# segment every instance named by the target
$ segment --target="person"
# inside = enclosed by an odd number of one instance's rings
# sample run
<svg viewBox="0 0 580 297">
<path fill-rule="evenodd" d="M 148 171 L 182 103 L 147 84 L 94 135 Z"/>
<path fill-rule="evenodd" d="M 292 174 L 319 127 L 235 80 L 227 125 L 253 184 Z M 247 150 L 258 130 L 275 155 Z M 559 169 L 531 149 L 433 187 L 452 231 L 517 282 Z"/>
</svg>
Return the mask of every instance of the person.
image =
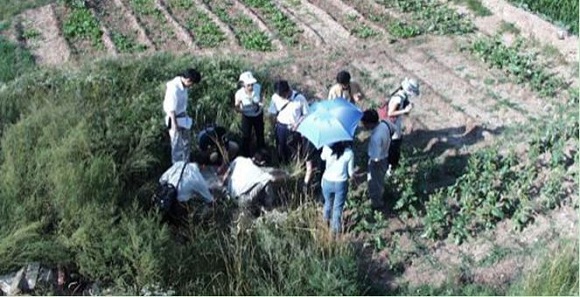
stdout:
<svg viewBox="0 0 580 297">
<path fill-rule="evenodd" d="M 330 146 L 324 146 L 321 153 L 321 159 L 326 162 L 326 167 L 322 179 L 321 187 L 324 199 L 323 218 L 325 221 L 330 223 L 331 231 L 335 234 L 340 233 L 342 225 L 341 220 L 343 210 L 347 195 L 349 179 L 354 178 L 354 155 L 347 142 L 337 142 Z"/>
<path fill-rule="evenodd" d="M 227 135 L 227 131 L 224 127 L 216 125 L 209 125 L 198 134 L 197 139 L 198 146 L 200 150 L 199 163 L 206 165 L 218 165 L 225 166 L 234 158 L 235 158 L 239 150 L 238 144 L 234 141 L 229 139 Z"/>
<path fill-rule="evenodd" d="M 163 109 L 166 115 L 165 120 L 169 132 L 171 147 L 171 154 L 172 164 L 181 161 L 189 162 L 190 157 L 191 128 L 192 122 L 191 118 L 187 116 L 188 90 L 193 86 L 200 83 L 201 79 L 200 73 L 194 69 L 190 68 L 185 70 L 182 74 L 178 76 L 166 83 L 166 90 L 163 105 Z"/>
<path fill-rule="evenodd" d="M 222 179 L 222 183 L 229 195 L 239 206 L 245 210 L 253 210 L 260 206 L 271 208 L 276 200 L 274 183 L 287 178 L 286 173 L 279 171 L 269 171 L 264 168 L 267 156 L 264 150 L 260 150 L 251 158 L 239 156 L 232 161 Z"/>
<path fill-rule="evenodd" d="M 413 103 L 409 101 L 409 98 L 420 96 L 419 84 L 416 79 L 410 78 L 405 78 L 401 83 L 400 88 L 392 95 L 387 104 L 388 110 L 386 117 L 395 127 L 389 152 L 389 160 L 388 158 L 389 167 L 388 172 L 390 176 L 391 170 L 395 170 L 399 164 L 401 152 L 401 147 L 403 136 L 402 127 L 403 115 L 408 115 L 413 108 Z"/>
<path fill-rule="evenodd" d="M 258 150 L 265 147 L 264 136 L 263 103 L 261 92 L 261 85 L 257 81 L 251 72 L 247 71 L 242 73 L 239 78 L 239 81 L 242 86 L 235 94 L 235 109 L 242 114 L 242 153 L 246 156 L 251 156 L 250 147 L 251 149 L 252 131 L 255 135 L 256 139 L 256 145 Z"/>
<path fill-rule="evenodd" d="M 379 117 L 377 111 L 373 109 L 368 109 L 363 112 L 361 120 L 363 128 L 371 131 L 370 139 L 367 152 L 369 160 L 368 161 L 368 173 L 367 177 L 368 183 L 368 192 L 371 200 L 372 208 L 379 209 L 384 206 L 384 202 L 382 198 L 384 191 L 384 179 L 388 166 L 388 155 L 391 142 L 391 132 L 392 126 L 386 121 L 379 121 Z"/>
<path fill-rule="evenodd" d="M 276 144 L 278 157 L 283 163 L 287 163 L 296 154 L 301 143 L 301 136 L 296 130 L 301 121 L 308 113 L 308 104 L 306 98 L 301 94 L 291 89 L 287 81 L 281 80 L 274 84 L 275 93 L 272 98 L 268 111 L 272 118 L 275 119 L 275 126 Z"/>
<path fill-rule="evenodd" d="M 351 80 L 351 76 L 349 72 L 343 70 L 338 73 L 336 77 L 336 84 L 331 87 L 328 94 L 328 99 L 330 100 L 338 98 L 344 98 L 350 102 L 355 104 L 359 104 L 363 100 L 365 96 L 361 90 L 361 88 L 359 84 Z"/>
</svg>

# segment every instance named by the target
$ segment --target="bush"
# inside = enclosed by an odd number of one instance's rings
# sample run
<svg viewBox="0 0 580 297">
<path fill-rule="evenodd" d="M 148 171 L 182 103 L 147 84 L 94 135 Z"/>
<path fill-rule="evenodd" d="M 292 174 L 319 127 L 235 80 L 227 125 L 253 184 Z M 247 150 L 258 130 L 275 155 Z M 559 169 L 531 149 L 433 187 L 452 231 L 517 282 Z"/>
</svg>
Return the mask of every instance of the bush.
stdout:
<svg viewBox="0 0 580 297">
<path fill-rule="evenodd" d="M 34 58 L 30 52 L 7 40 L 4 37 L 0 36 L 0 83 L 9 81 L 20 75 L 24 74 L 34 69 L 35 63 Z"/>
</svg>

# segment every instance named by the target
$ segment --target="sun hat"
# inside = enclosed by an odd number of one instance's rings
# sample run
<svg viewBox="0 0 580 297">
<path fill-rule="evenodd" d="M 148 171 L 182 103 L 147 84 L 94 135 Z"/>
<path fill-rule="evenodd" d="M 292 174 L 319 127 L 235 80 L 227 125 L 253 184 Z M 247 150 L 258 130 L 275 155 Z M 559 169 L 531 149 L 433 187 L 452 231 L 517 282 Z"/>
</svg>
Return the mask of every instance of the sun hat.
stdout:
<svg viewBox="0 0 580 297">
<path fill-rule="evenodd" d="M 250 71 L 246 71 L 248 72 L 243 72 L 240 76 L 239 81 L 241 81 L 245 84 L 243 85 L 248 85 L 256 83 L 257 81 Z"/>
<path fill-rule="evenodd" d="M 417 80 L 413 78 L 406 78 L 402 81 L 401 85 L 402 89 L 409 94 L 416 96 L 420 96 L 419 84 Z"/>
</svg>

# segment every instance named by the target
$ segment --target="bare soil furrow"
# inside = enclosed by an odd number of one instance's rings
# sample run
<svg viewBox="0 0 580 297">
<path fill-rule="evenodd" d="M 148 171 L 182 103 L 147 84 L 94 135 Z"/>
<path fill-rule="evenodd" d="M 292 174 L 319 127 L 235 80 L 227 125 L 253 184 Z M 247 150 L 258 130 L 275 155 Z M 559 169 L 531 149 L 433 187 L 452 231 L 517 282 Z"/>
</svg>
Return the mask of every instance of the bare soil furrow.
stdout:
<svg viewBox="0 0 580 297">
<path fill-rule="evenodd" d="M 251 19 L 258 27 L 262 31 L 266 33 L 268 37 L 272 40 L 272 44 L 277 49 L 281 51 L 285 50 L 285 48 L 281 41 L 278 39 L 276 37 L 268 27 L 262 18 L 255 12 L 250 8 L 246 7 L 244 4 L 237 0 L 233 0 L 234 8 L 240 11 L 245 15 Z"/>
<path fill-rule="evenodd" d="M 282 1 L 278 1 L 277 6 L 284 14 L 302 30 L 302 33 L 306 39 L 310 41 L 313 45 L 317 47 L 322 46 L 326 43 L 321 35 L 315 30 L 310 26 L 301 20 L 292 10 L 288 9 Z"/>
<path fill-rule="evenodd" d="M 156 5 L 154 0 L 135 1 L 129 0 L 121 0 L 126 6 L 130 7 L 134 14 L 157 49 L 161 51 L 174 52 L 180 52 L 187 48 L 187 45 L 179 38 L 164 14 Z"/>
<path fill-rule="evenodd" d="M 23 25 L 25 30 L 32 30 L 40 34 L 35 38 L 27 39 L 27 46 L 31 51 L 35 57 L 36 63 L 43 65 L 62 65 L 70 59 L 71 55 L 71 49 L 67 42 L 62 35 L 59 24 L 54 11 L 53 4 L 49 4 L 36 9 L 26 10 L 22 15 L 22 19 L 27 21 Z"/>
<path fill-rule="evenodd" d="M 172 28 L 177 37 L 190 49 L 199 49 L 199 46 L 196 45 L 192 36 L 193 33 L 184 28 L 181 24 L 179 24 L 173 16 L 168 12 L 164 2 L 161 0 L 155 0 L 155 5 L 157 8 L 163 15 Z"/>
<path fill-rule="evenodd" d="M 143 26 L 139 22 L 135 16 L 129 8 L 120 0 L 112 0 L 113 2 L 121 12 L 124 18 L 129 21 L 131 26 L 137 33 L 138 42 L 145 45 L 149 51 L 155 51 L 156 48 L 152 41 L 147 34 Z M 108 2 L 107 0 L 102 2 Z"/>
<path fill-rule="evenodd" d="M 350 35 L 349 31 L 331 17 L 328 13 L 306 0 L 300 0 L 300 2 L 296 2 L 296 4 L 290 5 L 286 5 L 287 8 L 303 22 L 313 30 L 331 47 L 338 48 L 344 48 L 354 43 L 355 39 Z"/>
<path fill-rule="evenodd" d="M 376 32 L 381 35 L 386 35 L 387 33 L 382 27 L 378 26 L 371 22 L 366 19 L 364 15 L 355 8 L 351 6 L 346 4 L 340 0 L 328 0 L 324 1 L 317 1 L 319 2 L 323 2 L 331 5 L 334 9 L 330 10 L 325 8 L 326 11 L 331 11 L 336 12 L 337 16 L 341 18 L 343 22 L 350 23 L 354 23 L 354 27 L 351 30 L 355 36 L 360 37 L 362 33 L 358 32 L 358 31 L 365 27 L 371 30 Z"/>
<path fill-rule="evenodd" d="M 394 51 L 389 54 L 403 65 L 422 81 L 424 85 L 430 86 L 437 94 L 451 105 L 457 112 L 465 114 L 476 122 L 494 128 L 510 123 L 512 119 L 505 119 L 494 113 L 487 111 L 485 107 L 481 107 L 481 95 L 475 89 L 462 79 L 447 71 L 446 67 L 437 62 L 436 60 L 413 47 L 408 47 L 405 52 Z"/>
<path fill-rule="evenodd" d="M 196 9 L 198 9 L 202 12 L 206 14 L 220 29 L 225 35 L 228 41 L 229 47 L 235 50 L 241 49 L 237 39 L 231 27 L 220 20 L 209 8 L 203 1 L 199 0 L 195 0 Z"/>
<path fill-rule="evenodd" d="M 468 83 L 480 93 L 483 99 L 482 103 L 487 104 L 492 104 L 488 107 L 492 108 L 501 106 L 499 112 L 502 117 L 510 118 L 519 122 L 527 120 L 529 116 L 540 115 L 544 113 L 546 106 L 550 103 L 543 99 L 538 97 L 535 93 L 524 86 L 514 83 L 510 83 L 510 79 L 506 77 L 501 71 L 487 68 L 487 66 L 475 61 L 473 57 L 467 57 L 458 51 L 458 46 L 451 40 L 446 41 L 442 39 L 443 42 L 437 42 L 437 46 L 430 45 L 419 48 L 426 54 L 430 56 L 438 63 L 447 68 L 447 72 L 452 73 L 456 76 L 460 77 Z"/>
<path fill-rule="evenodd" d="M 421 98 L 413 100 L 416 102 L 415 107 L 412 112 L 413 116 L 408 118 L 420 118 L 424 119 L 424 125 L 432 129 L 441 129 L 463 125 L 464 123 L 474 121 L 471 116 L 458 110 L 454 107 L 450 98 L 442 94 L 438 85 L 433 86 L 429 81 L 431 77 L 423 77 L 417 74 L 412 66 L 402 62 L 391 55 L 392 51 L 382 50 L 378 50 L 375 54 L 354 60 L 352 64 L 369 73 L 380 73 L 382 69 L 387 69 L 392 76 L 388 79 L 384 79 L 388 84 L 397 87 L 403 78 L 408 77 L 415 77 L 420 80 L 422 93 Z M 375 99 L 380 101 L 385 100 L 387 96 L 385 95 Z"/>
<path fill-rule="evenodd" d="M 102 41 L 108 53 L 109 54 L 114 56 L 118 54 L 118 51 L 112 39 L 110 31 L 104 26 L 102 22 L 101 21 Z M 92 13 L 96 15 L 94 12 Z"/>
</svg>

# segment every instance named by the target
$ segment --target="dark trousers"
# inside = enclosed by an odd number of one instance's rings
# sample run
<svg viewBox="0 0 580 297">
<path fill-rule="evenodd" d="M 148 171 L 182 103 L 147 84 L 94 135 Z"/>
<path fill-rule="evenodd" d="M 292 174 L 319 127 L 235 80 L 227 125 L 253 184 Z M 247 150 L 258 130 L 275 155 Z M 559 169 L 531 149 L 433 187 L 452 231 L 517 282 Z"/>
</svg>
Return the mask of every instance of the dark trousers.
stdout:
<svg viewBox="0 0 580 297">
<path fill-rule="evenodd" d="M 397 168 L 398 167 L 401 154 L 401 150 L 402 138 L 398 138 L 400 139 L 392 139 L 391 142 L 389 149 L 388 158 L 388 162 L 391 166 L 393 170 Z"/>
<path fill-rule="evenodd" d="M 293 134 L 297 134 L 297 132 L 291 131 L 287 125 L 276 123 L 276 144 L 278 157 L 281 163 L 288 163 L 293 157 L 297 152 L 297 146 L 300 145 L 296 143 L 292 143 L 291 138 L 298 138 L 297 135 L 291 135 Z"/>
<path fill-rule="evenodd" d="M 252 156 L 251 152 L 252 132 L 253 131 L 256 137 L 257 149 L 264 148 L 265 144 L 264 139 L 264 123 L 263 114 L 253 117 L 242 115 L 242 123 L 241 127 L 242 133 L 242 145 L 241 150 L 244 155 L 248 157 Z"/>
</svg>

